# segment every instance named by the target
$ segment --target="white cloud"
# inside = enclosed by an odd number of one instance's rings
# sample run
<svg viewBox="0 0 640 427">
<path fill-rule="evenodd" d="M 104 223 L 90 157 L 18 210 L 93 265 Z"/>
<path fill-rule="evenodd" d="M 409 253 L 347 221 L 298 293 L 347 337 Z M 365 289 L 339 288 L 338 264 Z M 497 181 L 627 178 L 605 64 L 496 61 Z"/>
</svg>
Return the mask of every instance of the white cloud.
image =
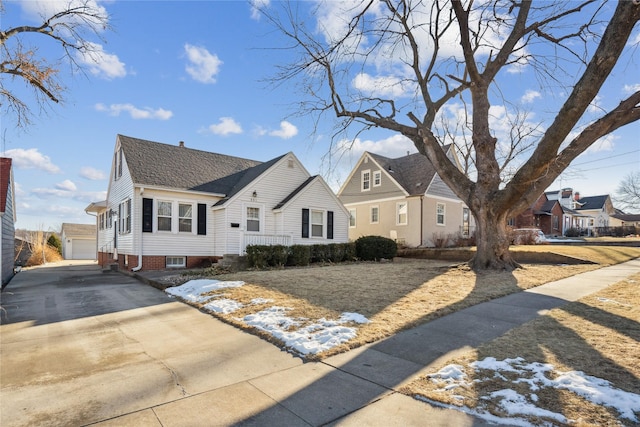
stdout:
<svg viewBox="0 0 640 427">
<path fill-rule="evenodd" d="M 595 141 L 583 154 L 593 154 L 598 152 L 607 151 L 611 151 L 614 149 L 615 141 L 620 138 L 613 134 L 608 134 Z"/>
<path fill-rule="evenodd" d="M 296 126 L 287 121 L 282 121 L 280 124 L 280 129 L 269 132 L 269 135 L 282 138 L 283 139 L 288 139 L 293 137 L 298 134 L 298 130 Z"/>
<path fill-rule="evenodd" d="M 106 9 L 94 0 L 24 0 L 20 2 L 22 9 L 31 20 L 42 22 L 43 17 L 50 17 L 60 12 L 74 8 L 84 8 L 88 12 L 82 18 L 78 17 L 74 19 L 67 15 L 63 18 L 68 22 L 72 22 L 76 24 L 88 25 L 100 32 L 106 30 L 101 23 L 109 17 Z"/>
<path fill-rule="evenodd" d="M 130 117 L 134 119 L 147 119 L 168 120 L 173 116 L 173 112 L 162 108 L 154 109 L 148 107 L 138 108 L 131 104 L 112 104 L 108 106 L 101 103 L 95 105 L 95 110 L 102 112 L 107 112 L 113 116 L 119 116 L 121 112 L 129 113 Z"/>
<path fill-rule="evenodd" d="M 216 83 L 216 77 L 223 62 L 215 54 L 211 54 L 206 48 L 194 46 L 186 43 L 184 47 L 189 63 L 186 67 L 187 73 L 195 80 L 202 83 Z"/>
<path fill-rule="evenodd" d="M 632 94 L 636 92 L 640 91 L 640 83 L 635 83 L 637 84 L 624 85 L 623 90 L 625 94 Z"/>
<path fill-rule="evenodd" d="M 55 185 L 55 188 L 60 190 L 69 192 L 73 192 L 77 190 L 77 186 L 71 181 L 67 179 Z"/>
<path fill-rule="evenodd" d="M 106 175 L 103 171 L 90 167 L 81 167 L 79 175 L 82 177 L 89 180 L 101 180 L 106 179 Z"/>
<path fill-rule="evenodd" d="M 540 92 L 533 90 L 527 90 L 523 96 L 521 98 L 521 102 L 524 103 L 532 103 L 535 99 L 540 98 L 542 96 Z"/>
<path fill-rule="evenodd" d="M 96 192 L 71 190 L 70 188 L 66 188 L 67 181 L 63 182 L 55 185 L 55 188 L 35 188 L 31 190 L 31 193 L 41 199 L 47 199 L 52 198 L 76 200 L 84 203 L 88 203 L 106 199 L 107 191 L 100 191 Z M 75 187 L 75 184 L 71 183 Z"/>
<path fill-rule="evenodd" d="M 3 153 L 3 157 L 9 157 L 13 159 L 13 165 L 18 169 L 38 169 L 53 174 L 61 173 L 60 168 L 51 162 L 51 159 L 39 152 L 37 148 L 32 148 L 30 149 L 12 149 L 8 150 Z"/>
<path fill-rule="evenodd" d="M 371 96 L 390 97 L 396 98 L 408 95 L 407 89 L 400 78 L 395 76 L 378 76 L 374 77 L 365 73 L 359 73 L 353 80 L 353 86 L 357 89 Z"/>
<path fill-rule="evenodd" d="M 251 18 L 257 21 L 260 20 L 261 15 L 260 10 L 269 6 L 270 4 L 270 0 L 251 0 L 250 2 L 251 14 Z"/>
<path fill-rule="evenodd" d="M 218 135 L 226 136 L 230 134 L 241 134 L 243 131 L 241 125 L 232 118 L 230 117 L 221 117 L 219 124 L 213 124 L 208 127 L 208 132 Z"/>
<path fill-rule="evenodd" d="M 76 55 L 78 63 L 84 66 L 94 75 L 108 80 L 116 78 L 123 77 L 127 74 L 124 63 L 120 61 L 117 55 L 108 53 L 104 51 L 102 46 L 98 44 L 90 42 L 87 42 L 88 50 Z"/>
<path fill-rule="evenodd" d="M 600 112 L 600 113 L 604 111 L 602 107 L 601 108 L 602 97 L 598 94 L 592 101 L 587 109 L 588 113 L 596 113 Z"/>
<path fill-rule="evenodd" d="M 350 159 L 357 161 L 365 151 L 370 152 L 391 158 L 397 158 L 407 155 L 407 152 L 411 153 L 415 153 L 416 149 L 411 140 L 400 134 L 395 134 L 387 138 L 379 140 L 361 140 L 359 137 L 354 140 L 343 140 L 339 141 L 334 151 L 333 156 L 342 156 L 347 154 Z"/>
</svg>

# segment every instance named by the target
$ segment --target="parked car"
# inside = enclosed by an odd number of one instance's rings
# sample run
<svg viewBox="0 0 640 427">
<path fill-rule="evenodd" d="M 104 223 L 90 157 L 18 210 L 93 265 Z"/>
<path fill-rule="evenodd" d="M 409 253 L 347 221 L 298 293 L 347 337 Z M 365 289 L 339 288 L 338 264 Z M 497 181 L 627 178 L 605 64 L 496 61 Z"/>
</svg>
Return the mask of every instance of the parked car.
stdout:
<svg viewBox="0 0 640 427">
<path fill-rule="evenodd" d="M 544 234 L 541 229 L 535 228 L 521 228 L 519 229 L 514 229 L 512 235 L 511 243 L 516 245 L 531 244 L 544 244 L 548 242 Z"/>
</svg>

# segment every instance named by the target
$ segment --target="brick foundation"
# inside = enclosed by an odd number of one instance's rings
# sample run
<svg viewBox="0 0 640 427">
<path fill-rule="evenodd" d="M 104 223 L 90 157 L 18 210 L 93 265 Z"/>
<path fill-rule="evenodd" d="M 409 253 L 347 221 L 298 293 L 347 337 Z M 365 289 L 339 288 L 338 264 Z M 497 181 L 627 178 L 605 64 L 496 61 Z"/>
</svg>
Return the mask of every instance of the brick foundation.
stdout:
<svg viewBox="0 0 640 427">
<path fill-rule="evenodd" d="M 117 264 L 119 269 L 130 271 L 138 265 L 138 255 L 119 254 L 117 260 L 113 260 L 113 253 L 98 252 L 98 262 L 102 267 L 106 268 L 113 264 Z M 142 271 L 162 270 L 166 269 L 166 256 L 142 256 Z M 223 257 L 209 256 L 186 256 L 186 268 L 193 268 L 208 267 Z"/>
</svg>

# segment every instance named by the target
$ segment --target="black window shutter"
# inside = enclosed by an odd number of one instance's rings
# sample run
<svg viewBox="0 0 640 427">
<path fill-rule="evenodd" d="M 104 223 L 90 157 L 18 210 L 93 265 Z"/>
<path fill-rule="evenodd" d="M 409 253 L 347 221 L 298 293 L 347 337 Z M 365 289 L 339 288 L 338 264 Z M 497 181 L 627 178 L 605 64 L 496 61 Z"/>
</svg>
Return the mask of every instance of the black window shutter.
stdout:
<svg viewBox="0 0 640 427">
<path fill-rule="evenodd" d="M 309 209 L 302 209 L 302 238 L 309 238 Z"/>
<path fill-rule="evenodd" d="M 207 221 L 206 212 L 206 204 L 198 204 L 198 208 L 197 215 L 198 215 L 197 222 L 197 234 L 200 235 L 206 235 L 206 225 Z"/>
<path fill-rule="evenodd" d="M 328 211 L 327 214 L 327 239 L 333 239 L 334 218 L 334 212 L 332 211 Z"/>
<path fill-rule="evenodd" d="M 142 217 L 142 232 L 152 232 L 153 207 L 153 199 L 147 198 L 143 198 Z"/>
</svg>

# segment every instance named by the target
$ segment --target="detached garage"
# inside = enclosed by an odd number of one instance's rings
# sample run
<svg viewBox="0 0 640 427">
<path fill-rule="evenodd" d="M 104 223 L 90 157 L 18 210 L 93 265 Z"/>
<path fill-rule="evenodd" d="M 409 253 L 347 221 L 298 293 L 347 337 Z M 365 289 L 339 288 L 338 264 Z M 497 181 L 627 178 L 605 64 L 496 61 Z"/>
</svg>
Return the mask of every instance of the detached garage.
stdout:
<svg viewBox="0 0 640 427">
<path fill-rule="evenodd" d="M 63 223 L 61 236 L 63 253 L 64 259 L 73 260 L 73 259 L 82 260 L 93 260 L 97 259 L 97 248 L 96 225 L 88 224 L 77 224 Z"/>
</svg>

